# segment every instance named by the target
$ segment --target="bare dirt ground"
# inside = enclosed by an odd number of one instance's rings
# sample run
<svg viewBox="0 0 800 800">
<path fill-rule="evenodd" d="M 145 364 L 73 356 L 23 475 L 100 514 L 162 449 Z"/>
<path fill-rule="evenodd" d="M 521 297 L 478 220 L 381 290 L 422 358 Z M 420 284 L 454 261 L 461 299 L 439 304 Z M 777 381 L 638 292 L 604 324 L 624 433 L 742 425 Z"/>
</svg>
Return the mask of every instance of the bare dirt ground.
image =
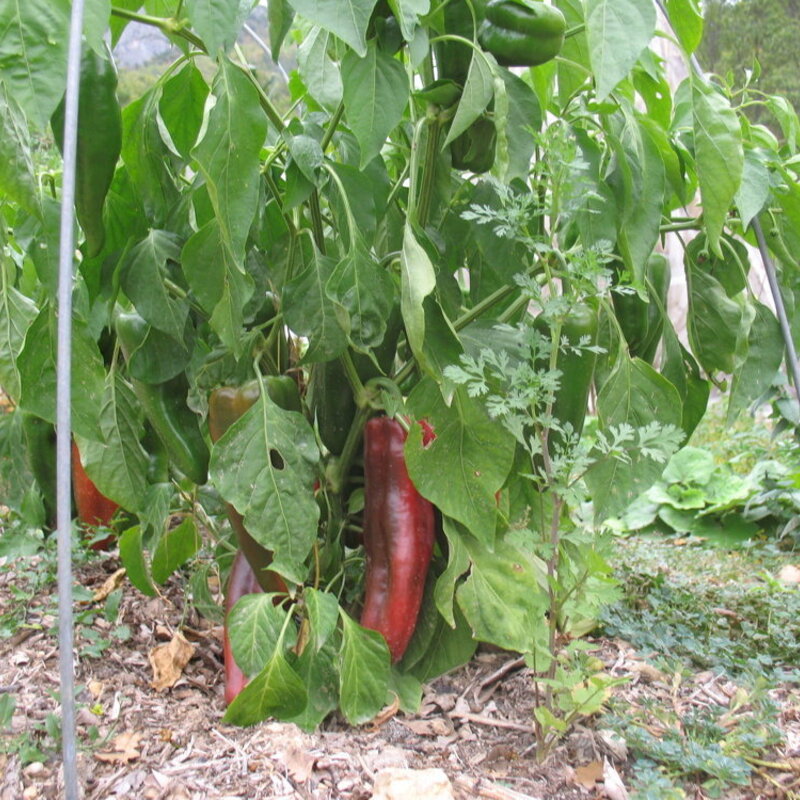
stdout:
<svg viewBox="0 0 800 800">
<path fill-rule="evenodd" d="M 112 624 L 99 613 L 89 626 L 77 626 L 76 650 L 113 636 L 118 625 L 127 625 L 131 636 L 108 646 L 99 658 L 81 656 L 77 666 L 78 695 L 79 773 L 85 799 L 134 798 L 145 800 L 323 799 L 410 798 L 421 800 L 483 798 L 507 800 L 526 798 L 625 798 L 631 767 L 624 741 L 601 729 L 602 722 L 589 720 L 575 729 L 543 765 L 537 761 L 532 731 L 532 683 L 529 671 L 512 653 L 479 652 L 470 664 L 431 683 L 419 712 L 412 716 L 390 709 L 372 724 L 354 730 L 334 716 L 317 733 L 307 733 L 290 724 L 267 722 L 246 730 L 223 725 L 221 629 L 181 606 L 181 593 L 173 588 L 160 598 L 145 598 L 120 575 L 123 594 L 118 620 Z M 60 755 L 47 727 L 47 717 L 57 712 L 58 656 L 53 613 L 55 587 L 28 603 L 25 625 L 0 644 L 0 694 L 13 694 L 17 704 L 9 731 L 0 734 L 0 800 L 29 800 L 61 797 Z M 716 704 L 744 714 L 732 704 L 737 687 L 707 672 L 679 682 L 657 670 L 622 641 L 595 639 L 596 651 L 610 673 L 630 679 L 615 691 L 633 705 L 662 704 L 673 709 Z M 153 649 L 173 641 L 180 631 L 191 646 L 182 645 L 189 659 L 173 688 L 154 689 Z M 800 765 L 800 707 L 797 697 L 776 693 L 787 744 L 774 760 Z M 791 797 L 785 787 L 799 777 L 763 769 L 746 789 L 724 795 L 729 798 Z M 120 566 L 112 557 L 82 567 L 76 579 L 90 590 L 98 590 Z M 13 601 L 14 572 L 0 569 L 0 614 Z M 44 760 L 21 759 L 24 744 L 39 747 Z M 699 788 L 693 798 L 706 797 Z"/>
</svg>

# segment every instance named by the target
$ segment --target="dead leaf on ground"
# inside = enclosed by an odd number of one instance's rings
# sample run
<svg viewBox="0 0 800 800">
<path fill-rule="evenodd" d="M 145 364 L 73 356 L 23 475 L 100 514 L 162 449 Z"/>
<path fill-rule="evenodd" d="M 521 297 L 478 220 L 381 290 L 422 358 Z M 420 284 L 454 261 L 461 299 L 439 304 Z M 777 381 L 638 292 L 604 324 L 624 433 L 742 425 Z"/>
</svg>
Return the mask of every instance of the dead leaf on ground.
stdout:
<svg viewBox="0 0 800 800">
<path fill-rule="evenodd" d="M 778 573 L 778 578 L 782 583 L 789 584 L 796 584 L 800 583 L 800 568 L 793 565 L 784 565 Z"/>
<path fill-rule="evenodd" d="M 303 784 L 312 776 L 315 764 L 318 757 L 313 755 L 303 748 L 297 745 L 291 745 L 284 753 L 282 761 L 288 772 L 297 783 Z"/>
<path fill-rule="evenodd" d="M 96 603 L 100 603 L 107 599 L 109 595 L 121 586 L 127 573 L 125 568 L 120 568 L 107 578 L 101 586 L 95 590 L 91 602 Z"/>
<path fill-rule="evenodd" d="M 162 691 L 175 685 L 182 675 L 183 670 L 195 653 L 195 646 L 188 642 L 181 632 L 177 632 L 168 643 L 158 645 L 151 650 L 148 656 L 154 675 L 151 685 L 156 691 Z"/>
<path fill-rule="evenodd" d="M 95 758 L 100 761 L 112 763 L 126 763 L 139 758 L 141 754 L 138 748 L 139 743 L 142 737 L 141 733 L 136 733 L 126 732 L 119 735 L 113 740 L 113 747 L 112 751 L 100 752 L 95 753 Z"/>
<path fill-rule="evenodd" d="M 603 763 L 596 760 L 582 766 L 574 768 L 574 776 L 575 782 L 587 789 L 593 789 L 596 783 L 600 782 L 603 778 L 604 770 Z"/>
<path fill-rule="evenodd" d="M 611 800 L 629 800 L 629 795 L 621 777 L 616 769 L 606 760 L 603 765 L 604 791 L 607 797 Z"/>
<path fill-rule="evenodd" d="M 398 713 L 400 706 L 399 697 L 395 694 L 393 702 L 389 705 L 385 707 L 371 720 L 370 727 L 373 730 L 377 730 Z"/>
<path fill-rule="evenodd" d="M 448 736 L 453 733 L 454 729 L 452 723 L 441 717 L 422 720 L 418 719 L 406 720 L 400 720 L 401 724 L 417 735 L 426 736 Z"/>
</svg>

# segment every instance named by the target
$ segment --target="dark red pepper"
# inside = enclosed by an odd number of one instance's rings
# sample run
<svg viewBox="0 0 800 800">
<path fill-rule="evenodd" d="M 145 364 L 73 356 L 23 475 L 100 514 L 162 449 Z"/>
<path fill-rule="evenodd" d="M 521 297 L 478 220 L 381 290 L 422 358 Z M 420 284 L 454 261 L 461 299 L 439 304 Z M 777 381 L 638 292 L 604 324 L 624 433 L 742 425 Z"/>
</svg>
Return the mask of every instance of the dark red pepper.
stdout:
<svg viewBox="0 0 800 800">
<path fill-rule="evenodd" d="M 240 548 L 236 553 L 226 585 L 224 606 L 225 614 L 225 624 L 223 630 L 223 649 L 225 684 L 225 701 L 228 706 L 245 687 L 248 681 L 247 677 L 235 662 L 228 632 L 227 618 L 231 610 L 241 597 L 248 594 L 260 593 L 263 591 L 253 570 L 243 552 Z"/>
<path fill-rule="evenodd" d="M 76 443 L 72 441 L 72 481 L 73 493 L 79 521 L 83 527 L 89 528 L 98 526 L 109 527 L 113 516 L 119 508 L 118 504 L 101 494 L 86 472 L 81 462 L 80 454 Z M 108 550 L 115 540 L 116 536 L 109 536 L 99 541 L 94 542 L 89 546 L 94 550 Z"/>
<path fill-rule="evenodd" d="M 421 604 L 435 537 L 435 518 L 433 505 L 420 495 L 409 477 L 404 458 L 405 431 L 397 421 L 387 417 L 376 417 L 366 423 L 364 441 L 365 498 L 364 519 L 364 544 L 366 555 L 365 595 L 361 624 L 382 634 L 386 640 L 393 662 L 402 657 L 413 634 Z"/>
</svg>

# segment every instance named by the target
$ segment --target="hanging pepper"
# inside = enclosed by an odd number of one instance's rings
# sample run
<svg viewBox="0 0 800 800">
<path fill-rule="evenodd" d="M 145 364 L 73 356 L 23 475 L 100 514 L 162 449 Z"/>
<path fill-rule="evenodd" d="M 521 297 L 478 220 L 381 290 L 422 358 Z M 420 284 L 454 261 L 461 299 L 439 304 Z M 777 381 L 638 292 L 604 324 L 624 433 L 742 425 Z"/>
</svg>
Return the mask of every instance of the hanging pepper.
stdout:
<svg viewBox="0 0 800 800">
<path fill-rule="evenodd" d="M 71 449 L 72 483 L 73 493 L 79 522 L 86 528 L 101 527 L 110 527 L 113 516 L 119 508 L 118 504 L 108 498 L 99 491 L 83 467 L 78 447 L 73 440 Z M 112 535 L 90 544 L 91 549 L 100 551 L 109 549 L 116 537 Z"/>
<path fill-rule="evenodd" d="M 225 618 L 223 629 L 223 657 L 224 661 L 225 689 L 224 697 L 226 705 L 230 704 L 244 688 L 249 680 L 235 661 L 228 632 L 228 617 L 232 609 L 241 597 L 250 594 L 263 592 L 253 569 L 241 549 L 236 552 L 226 585 L 224 606 Z"/>
<path fill-rule="evenodd" d="M 625 294 L 613 293 L 612 298 L 616 316 L 628 344 L 630 355 L 651 363 L 655 357 L 664 327 L 664 320 L 671 275 L 670 265 L 666 257 L 660 253 L 653 253 L 648 259 L 645 271 L 648 297 L 647 302 L 635 294 Z"/>
<path fill-rule="evenodd" d="M 201 485 L 206 482 L 209 457 L 209 451 L 201 432 L 197 415 L 187 406 L 189 386 L 186 375 L 182 372 L 164 383 L 150 384 L 131 377 L 131 384 L 148 420 L 167 452 L 171 461 L 179 471 L 195 483 Z M 116 332 L 126 359 L 143 344 L 150 325 L 136 312 L 126 312 L 117 314 L 115 321 Z"/>
<path fill-rule="evenodd" d="M 240 418 L 260 397 L 260 381 L 253 381 L 238 387 L 221 387 L 213 391 L 209 399 L 208 424 L 211 439 L 215 444 L 234 422 Z M 228 516 L 242 551 L 254 571 L 257 580 L 264 591 L 284 593 L 288 590 L 281 577 L 267 568 L 272 562 L 272 552 L 257 542 L 246 530 L 242 516 L 232 504 L 226 504 Z M 278 406 L 289 411 L 300 411 L 301 405 L 297 385 L 289 375 L 268 376 L 263 379 L 270 398 Z"/>
<path fill-rule="evenodd" d="M 595 352 L 585 349 L 575 352 L 568 349 L 560 349 L 557 356 L 556 367 L 560 372 L 559 385 L 552 408 L 552 416 L 563 426 L 570 422 L 574 433 L 580 436 L 583 428 L 597 357 Z M 577 347 L 585 337 L 588 345 L 593 346 L 597 344 L 599 325 L 598 311 L 588 303 L 578 303 L 569 310 L 561 321 L 560 340 L 566 338 L 570 346 Z M 534 320 L 535 327 L 546 336 L 550 336 L 550 325 L 540 316 Z M 549 451 L 553 452 L 553 446 L 563 439 L 557 431 L 552 431 L 548 438 Z"/>
<path fill-rule="evenodd" d="M 361 621 L 363 626 L 380 632 L 386 640 L 393 662 L 398 661 L 403 655 L 414 631 L 422 599 L 435 538 L 434 508 L 415 488 L 408 474 L 404 458 L 405 431 L 397 421 L 387 417 L 376 417 L 366 423 L 364 438 L 365 502 L 364 513 L 364 544 L 366 555 L 365 595 Z"/>
<path fill-rule="evenodd" d="M 111 53 L 107 50 L 105 58 L 86 46 L 81 59 L 77 132 L 75 204 L 77 218 L 86 238 L 86 255 L 91 258 L 101 252 L 105 239 L 103 208 L 105 199 L 113 178 L 122 143 L 122 126 L 121 109 L 116 95 L 117 74 Z M 63 99 L 51 117 L 51 125 L 57 145 L 63 154 L 63 145 L 65 103 Z"/>
<path fill-rule="evenodd" d="M 473 122 L 468 128 L 450 143 L 451 162 L 454 169 L 467 170 L 477 174 L 490 171 L 494 163 L 497 136 L 494 121 L 484 114 Z"/>
<path fill-rule="evenodd" d="M 486 17 L 480 28 L 479 37 L 481 45 L 495 57 L 499 63 L 505 66 L 536 66 L 555 58 L 562 48 L 566 27 L 565 17 L 557 7 L 538 0 L 490 0 L 486 7 Z"/>
</svg>

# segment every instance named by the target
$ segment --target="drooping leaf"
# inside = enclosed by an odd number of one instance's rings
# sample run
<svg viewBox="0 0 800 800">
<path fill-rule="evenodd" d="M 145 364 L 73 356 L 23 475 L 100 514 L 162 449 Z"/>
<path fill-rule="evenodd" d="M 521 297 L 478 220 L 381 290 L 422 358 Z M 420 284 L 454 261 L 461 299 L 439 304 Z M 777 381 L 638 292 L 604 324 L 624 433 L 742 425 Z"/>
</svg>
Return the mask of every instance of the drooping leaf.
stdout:
<svg viewBox="0 0 800 800">
<path fill-rule="evenodd" d="M 592 68 L 595 75 L 596 91 L 599 100 L 605 99 L 622 79 L 627 75 L 652 38 L 655 29 L 656 19 L 655 5 L 647 0 L 586 0 L 586 28 Z"/>
<path fill-rule="evenodd" d="M 275 553 L 273 568 L 291 580 L 302 583 L 305 577 L 303 562 L 316 539 L 319 510 L 312 490 L 319 454 L 314 435 L 309 423 L 300 413 L 281 410 L 263 391 L 258 402 L 230 427 L 214 446 L 211 457 L 210 470 L 211 479 L 223 497 L 243 515 L 246 529 L 257 542 Z"/>
<path fill-rule="evenodd" d="M 178 569 L 197 553 L 202 545 L 202 539 L 193 518 L 187 517 L 177 526 L 165 532 L 160 538 L 153 552 L 151 561 L 152 575 L 155 581 L 162 584 Z"/>
<path fill-rule="evenodd" d="M 387 698 L 387 690 L 390 674 L 390 659 L 388 647 L 382 635 L 375 631 L 363 628 L 342 611 L 340 615 L 342 622 L 342 641 L 339 654 L 340 696 L 340 708 L 347 721 L 352 725 L 362 724 L 373 718 L 383 706 Z"/>
<path fill-rule="evenodd" d="M 363 57 L 367 52 L 366 32 L 372 12 L 377 0 L 344 0 L 338 3 L 332 3 L 328 0 L 291 0 L 291 4 L 300 15 L 336 35 L 352 48 L 358 56 Z"/>
<path fill-rule="evenodd" d="M 8 397 L 19 402 L 21 386 L 17 360 L 23 348 L 27 332 L 38 315 L 38 310 L 32 301 L 12 286 L 3 285 L 0 295 L 0 384 Z M 1 266 L 0 279 L 4 284 L 7 273 Z"/>
<path fill-rule="evenodd" d="M 497 68 L 493 58 L 490 54 L 473 51 L 468 73 L 457 109 L 446 138 L 444 144 L 448 144 L 469 128 L 472 123 L 481 115 L 488 105 L 494 95 L 494 79 L 493 70 Z"/>
<path fill-rule="evenodd" d="M 703 15 L 698 0 L 667 0 L 666 5 L 670 23 L 675 31 L 682 46 L 688 54 L 693 53 L 700 43 L 703 33 Z"/>
<path fill-rule="evenodd" d="M 361 58 L 356 52 L 348 52 L 342 61 L 343 96 L 347 120 L 361 148 L 360 165 L 362 169 L 378 154 L 387 137 L 399 122 L 409 99 L 410 88 L 405 70 L 400 62 L 379 49 L 372 39 Z"/>
<path fill-rule="evenodd" d="M 9 95 L 6 85 L 0 81 L 0 191 L 13 201 L 35 215 L 41 214 L 39 194 L 37 188 L 31 151 L 30 135 L 23 113 L 14 97 Z"/>
<path fill-rule="evenodd" d="M 160 116 L 178 153 L 187 159 L 192 148 L 196 143 L 202 125 L 205 103 L 210 90 L 202 74 L 192 62 L 188 63 L 165 83 L 159 103 Z"/>
<path fill-rule="evenodd" d="M 286 618 L 286 611 L 274 603 L 274 594 L 254 593 L 241 596 L 229 613 L 226 624 L 235 661 L 246 675 L 254 675 L 260 671 L 278 646 Z M 294 627 L 290 625 L 289 638 L 284 641 L 285 646 L 293 646 L 295 641 Z"/>
<path fill-rule="evenodd" d="M 410 223 L 407 222 L 404 228 L 403 245 L 401 256 L 401 308 L 409 345 L 415 355 L 422 352 L 425 335 L 425 316 L 423 302 L 426 297 L 433 292 L 436 286 L 436 277 L 433 265 L 426 252 L 417 241 Z"/>
<path fill-rule="evenodd" d="M 703 209 L 703 219 L 710 246 L 715 253 L 720 254 L 719 239 L 731 204 L 739 189 L 744 163 L 741 128 L 736 113 L 732 108 L 728 99 L 716 88 L 701 78 L 692 76 L 691 83 L 692 112 L 696 167 Z"/>
<path fill-rule="evenodd" d="M 126 570 L 128 578 L 137 589 L 147 596 L 157 596 L 157 591 L 152 582 L 146 560 L 144 556 L 142 531 L 140 526 L 136 525 L 124 530 L 119 539 L 120 559 Z"/>
<path fill-rule="evenodd" d="M 490 547 L 494 540 L 497 511 L 495 494 L 505 482 L 514 458 L 514 438 L 504 427 L 491 420 L 481 404 L 468 396 L 463 388 L 456 389 L 451 405 L 446 405 L 437 385 L 427 378 L 416 385 L 408 399 L 408 407 L 414 419 L 426 419 L 437 436 L 427 445 L 422 445 L 422 429 L 418 425 L 413 427 L 405 446 L 405 456 L 410 477 L 419 491 L 445 514 L 459 521 L 483 544 Z"/>
<path fill-rule="evenodd" d="M 337 708 L 338 702 L 339 675 L 336 664 L 337 653 L 330 642 L 318 651 L 311 647 L 306 647 L 298 659 L 295 668 L 303 681 L 308 695 L 308 699 L 305 709 L 298 715 L 283 718 L 288 722 L 292 722 L 307 731 L 314 731 L 330 712 Z"/>
<path fill-rule="evenodd" d="M 311 641 L 315 650 L 319 651 L 328 642 L 336 627 L 339 611 L 338 601 L 335 595 L 309 587 L 304 590 L 304 598 L 308 612 L 311 629 Z"/>
<path fill-rule="evenodd" d="M 328 55 L 328 48 L 332 34 L 321 28 L 316 28 L 304 37 L 298 48 L 297 55 L 299 73 L 312 98 L 325 108 L 335 110 L 343 96 L 343 84 L 339 65 Z"/>
<path fill-rule="evenodd" d="M 762 211 L 770 196 L 770 173 L 764 158 L 759 152 L 752 149 L 746 149 L 744 155 L 744 161 L 741 185 L 735 195 L 735 202 L 740 214 L 742 227 L 746 229 L 754 218 Z"/>
<path fill-rule="evenodd" d="M 214 55 L 220 49 L 227 51 L 232 46 L 255 4 L 254 0 L 185 0 L 184 7 L 193 28 L 203 40 L 210 54 Z"/>
</svg>

